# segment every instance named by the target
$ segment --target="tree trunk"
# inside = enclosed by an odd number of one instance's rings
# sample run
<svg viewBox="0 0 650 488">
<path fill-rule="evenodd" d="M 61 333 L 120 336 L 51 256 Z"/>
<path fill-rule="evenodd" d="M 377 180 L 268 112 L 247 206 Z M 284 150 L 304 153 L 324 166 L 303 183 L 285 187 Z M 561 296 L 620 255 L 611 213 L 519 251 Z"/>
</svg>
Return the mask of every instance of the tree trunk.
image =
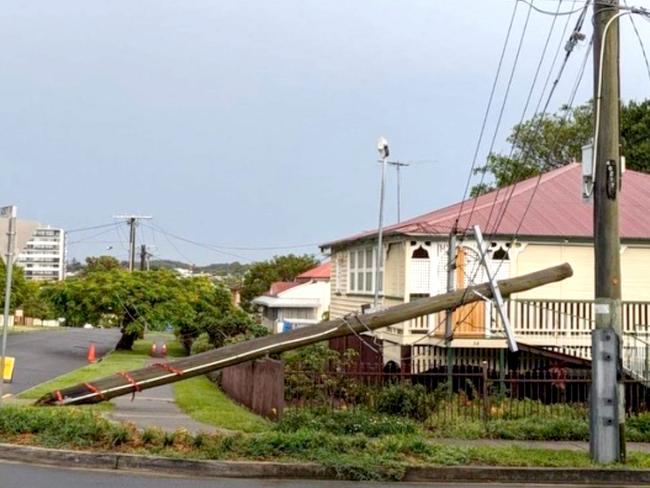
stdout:
<svg viewBox="0 0 650 488">
<path fill-rule="evenodd" d="M 122 335 L 115 348 L 117 350 L 132 350 L 134 342 L 138 337 L 138 333 L 131 333 L 123 332 Z"/>
</svg>

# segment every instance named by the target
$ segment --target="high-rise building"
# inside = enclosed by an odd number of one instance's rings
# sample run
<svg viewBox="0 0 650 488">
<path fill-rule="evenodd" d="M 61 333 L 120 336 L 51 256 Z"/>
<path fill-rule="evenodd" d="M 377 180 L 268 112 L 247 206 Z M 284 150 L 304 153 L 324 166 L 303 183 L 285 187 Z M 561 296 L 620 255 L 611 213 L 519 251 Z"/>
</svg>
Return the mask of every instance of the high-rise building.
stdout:
<svg viewBox="0 0 650 488">
<path fill-rule="evenodd" d="M 50 281 L 64 280 L 65 274 L 65 257 L 66 253 L 65 244 L 65 233 L 63 229 L 59 229 L 47 227 L 39 227 L 34 232 L 31 238 L 24 247 L 19 254 L 16 263 L 23 268 L 25 277 L 29 280 Z"/>
</svg>

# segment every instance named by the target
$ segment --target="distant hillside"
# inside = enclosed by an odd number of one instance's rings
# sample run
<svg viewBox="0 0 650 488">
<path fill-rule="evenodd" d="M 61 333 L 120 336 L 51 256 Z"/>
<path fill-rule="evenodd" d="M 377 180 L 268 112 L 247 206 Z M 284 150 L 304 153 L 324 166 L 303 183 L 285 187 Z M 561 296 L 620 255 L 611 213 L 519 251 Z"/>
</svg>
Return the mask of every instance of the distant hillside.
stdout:
<svg viewBox="0 0 650 488">
<path fill-rule="evenodd" d="M 200 272 L 223 276 L 228 275 L 243 275 L 250 267 L 250 265 L 237 262 L 230 263 L 215 263 L 204 266 L 194 266 L 194 272 L 201 273 Z M 179 261 L 169 260 L 153 260 L 149 263 L 152 269 L 162 268 L 166 269 L 173 268 L 191 269 L 193 267 L 190 264 Z"/>
</svg>

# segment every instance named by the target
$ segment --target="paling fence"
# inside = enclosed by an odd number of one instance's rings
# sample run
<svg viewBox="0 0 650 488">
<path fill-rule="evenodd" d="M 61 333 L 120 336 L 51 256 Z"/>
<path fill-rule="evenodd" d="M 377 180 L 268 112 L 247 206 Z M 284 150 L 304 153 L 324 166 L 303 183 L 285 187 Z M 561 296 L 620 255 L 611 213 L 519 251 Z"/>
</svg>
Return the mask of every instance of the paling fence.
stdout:
<svg viewBox="0 0 650 488">
<path fill-rule="evenodd" d="M 287 402 L 291 405 L 302 405 L 327 406 L 331 408 L 352 408 L 372 405 L 379 401 L 386 401 L 385 391 L 395 385 L 418 389 L 421 393 L 413 401 L 425 401 L 428 417 L 441 421 L 461 418 L 472 420 L 519 419 L 530 417 L 567 418 L 587 419 L 591 381 L 588 369 L 568 371 L 559 367 L 555 370 L 533 371 L 523 374 L 511 374 L 501 375 L 495 370 L 470 366 L 456 368 L 450 373 L 386 373 L 378 371 L 314 373 L 310 372 L 294 372 L 286 378 L 285 391 Z M 650 410 L 650 391 L 644 384 L 632 378 L 625 378 L 626 415 L 636 415 Z M 387 401 L 397 401 L 400 391 Z"/>
</svg>

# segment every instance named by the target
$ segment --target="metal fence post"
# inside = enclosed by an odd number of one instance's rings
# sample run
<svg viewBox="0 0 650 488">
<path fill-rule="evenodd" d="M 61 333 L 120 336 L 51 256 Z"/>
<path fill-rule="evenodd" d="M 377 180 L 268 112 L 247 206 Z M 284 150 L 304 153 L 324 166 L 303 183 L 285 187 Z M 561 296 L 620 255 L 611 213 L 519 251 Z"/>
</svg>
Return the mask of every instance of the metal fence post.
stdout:
<svg viewBox="0 0 650 488">
<path fill-rule="evenodd" d="M 482 361 L 482 376 L 483 380 L 482 391 L 483 419 L 486 423 L 489 419 L 489 408 L 488 385 L 488 365 L 487 361 Z"/>
</svg>

